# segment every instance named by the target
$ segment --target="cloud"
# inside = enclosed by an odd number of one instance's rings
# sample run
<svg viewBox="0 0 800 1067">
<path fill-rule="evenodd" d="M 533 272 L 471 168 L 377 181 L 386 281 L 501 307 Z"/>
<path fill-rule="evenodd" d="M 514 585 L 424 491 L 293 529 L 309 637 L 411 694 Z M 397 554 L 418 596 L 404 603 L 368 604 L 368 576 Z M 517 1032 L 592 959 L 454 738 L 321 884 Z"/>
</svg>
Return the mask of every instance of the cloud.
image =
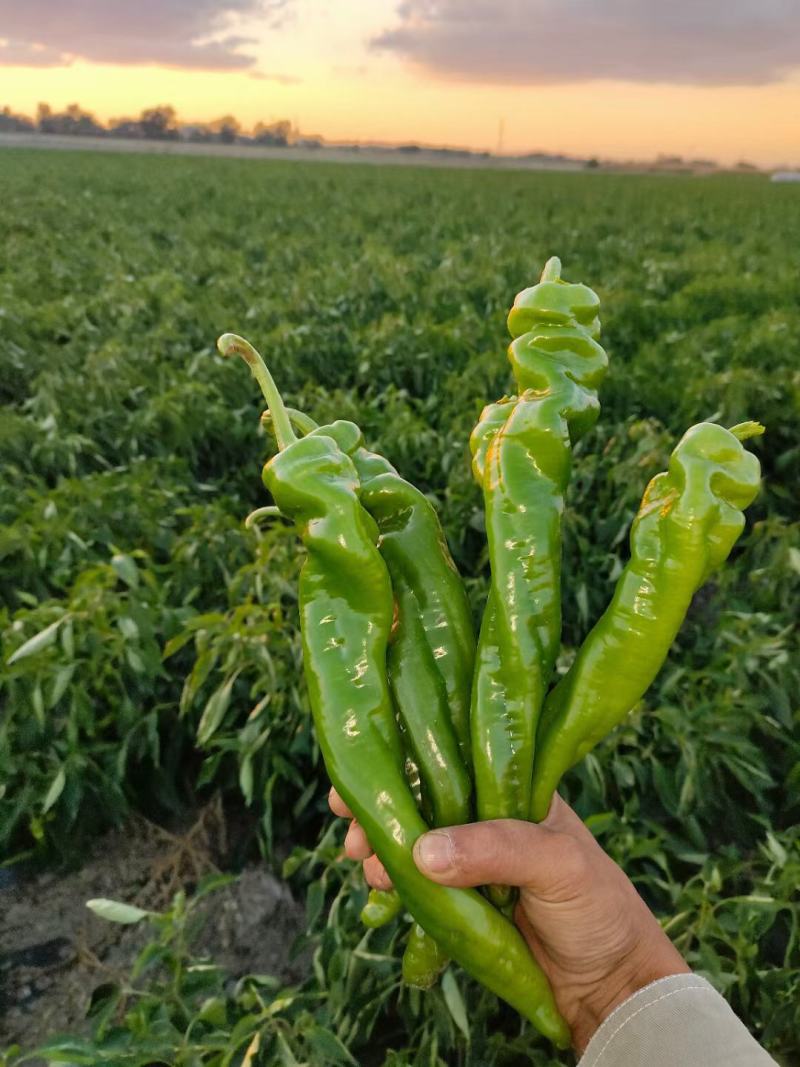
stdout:
<svg viewBox="0 0 800 1067">
<path fill-rule="evenodd" d="M 760 84 L 778 80 L 792 68 L 800 66 L 800 3 L 796 0 L 405 0 L 397 9 L 398 23 L 371 40 L 371 48 L 391 51 L 444 78 L 486 83 L 541 84 L 605 79 L 711 85 Z"/>
<path fill-rule="evenodd" d="M 0 65 L 17 65 L 33 67 L 48 67 L 68 64 L 72 61 L 69 56 L 65 57 L 60 50 L 23 41 L 0 41 Z"/>
<path fill-rule="evenodd" d="M 296 85 L 301 83 L 302 79 L 296 76 L 278 73 L 270 73 L 259 71 L 252 71 L 247 74 L 251 79 L 268 81 L 284 85 Z"/>
<path fill-rule="evenodd" d="M 229 32 L 243 17 L 266 16 L 277 26 L 290 0 L 118 0 L 0 0 L 0 65 L 62 66 L 79 59 L 95 62 L 121 64 L 146 64 L 208 71 L 251 70 L 258 60 L 246 48 L 256 40 Z"/>
</svg>

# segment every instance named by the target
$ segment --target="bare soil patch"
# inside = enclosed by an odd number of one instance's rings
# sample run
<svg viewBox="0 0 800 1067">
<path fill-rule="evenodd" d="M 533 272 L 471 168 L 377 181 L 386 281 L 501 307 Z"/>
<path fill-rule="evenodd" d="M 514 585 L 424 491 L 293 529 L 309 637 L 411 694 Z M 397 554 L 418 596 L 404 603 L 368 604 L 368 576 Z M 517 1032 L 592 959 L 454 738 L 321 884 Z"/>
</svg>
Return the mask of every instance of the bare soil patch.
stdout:
<svg viewBox="0 0 800 1067">
<path fill-rule="evenodd" d="M 138 818 L 101 838 L 81 869 L 68 873 L 48 871 L 17 879 L 7 870 L 5 883 L 0 883 L 0 1043 L 32 1047 L 58 1032 L 83 1030 L 86 1011 L 94 988 L 124 975 L 150 935 L 146 925 L 124 926 L 102 921 L 86 908 L 87 899 L 106 897 L 153 910 L 165 910 L 178 888 L 190 890 L 204 875 L 214 872 L 226 849 L 224 819 L 219 805 L 211 805 L 181 832 L 173 833 Z M 301 979 L 306 962 L 291 959 L 291 947 L 303 927 L 303 909 L 292 897 L 288 887 L 262 866 L 247 866 L 236 882 L 212 893 L 203 906 L 204 923 L 195 946 L 196 955 L 211 957 L 235 978 L 247 973 L 270 974 L 289 982 Z"/>
</svg>

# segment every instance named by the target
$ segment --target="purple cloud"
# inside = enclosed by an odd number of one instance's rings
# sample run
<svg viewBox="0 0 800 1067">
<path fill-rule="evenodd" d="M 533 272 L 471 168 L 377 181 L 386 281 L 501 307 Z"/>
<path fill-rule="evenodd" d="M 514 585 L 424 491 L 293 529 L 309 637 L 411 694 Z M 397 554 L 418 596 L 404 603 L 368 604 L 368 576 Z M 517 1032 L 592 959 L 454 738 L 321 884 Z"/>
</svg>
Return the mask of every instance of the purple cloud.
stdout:
<svg viewBox="0 0 800 1067">
<path fill-rule="evenodd" d="M 800 66 L 800 4 L 795 0 L 582 0 L 405 0 L 397 9 L 398 23 L 370 41 L 374 49 L 391 51 L 444 78 L 490 83 L 541 84 L 605 79 L 714 85 L 759 84 L 779 80 L 790 70 Z"/>
<path fill-rule="evenodd" d="M 257 59 L 245 49 L 255 41 L 226 31 L 234 30 L 238 16 L 268 16 L 275 25 L 291 0 L 135 0 L 34 0 L 0 0 L 0 37 L 6 42 L 0 45 L 0 65 L 18 64 L 40 66 L 67 65 L 76 59 L 115 64 L 145 64 L 210 71 L 252 70 Z"/>
</svg>

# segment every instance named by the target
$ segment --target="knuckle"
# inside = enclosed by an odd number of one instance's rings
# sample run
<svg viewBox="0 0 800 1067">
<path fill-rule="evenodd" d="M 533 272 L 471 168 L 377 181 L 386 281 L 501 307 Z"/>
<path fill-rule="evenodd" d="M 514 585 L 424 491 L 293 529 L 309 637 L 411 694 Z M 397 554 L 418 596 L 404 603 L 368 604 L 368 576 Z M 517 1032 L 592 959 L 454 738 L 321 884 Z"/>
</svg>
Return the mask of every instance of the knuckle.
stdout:
<svg viewBox="0 0 800 1067">
<path fill-rule="evenodd" d="M 559 834 L 556 853 L 559 867 L 564 878 L 573 884 L 583 884 L 591 879 L 591 863 L 584 844 L 570 834 Z"/>
<path fill-rule="evenodd" d="M 492 876 L 492 872 L 499 870 L 506 866 L 510 851 L 518 851 L 518 843 L 514 841 L 514 825 L 508 820 L 496 820 L 471 825 L 451 832 L 453 855 L 453 871 L 462 877 L 475 879 Z"/>
</svg>

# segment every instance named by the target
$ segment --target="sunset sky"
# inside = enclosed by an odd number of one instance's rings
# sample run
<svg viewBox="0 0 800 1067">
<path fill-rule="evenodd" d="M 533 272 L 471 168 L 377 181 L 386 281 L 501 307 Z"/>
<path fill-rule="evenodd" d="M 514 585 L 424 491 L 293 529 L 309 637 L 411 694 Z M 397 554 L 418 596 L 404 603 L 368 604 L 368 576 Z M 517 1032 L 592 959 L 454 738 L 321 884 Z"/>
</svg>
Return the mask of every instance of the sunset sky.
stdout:
<svg viewBox="0 0 800 1067">
<path fill-rule="evenodd" d="M 500 141 L 504 152 L 540 150 L 620 158 L 644 158 L 662 152 L 734 162 L 743 158 L 763 165 L 800 164 L 800 0 L 403 0 L 75 0 L 0 0 L 0 104 L 30 115 L 42 99 L 58 109 L 75 101 L 104 119 L 135 115 L 145 106 L 171 102 L 185 120 L 208 120 L 232 112 L 246 125 L 285 117 L 330 140 L 414 141 L 496 150 Z"/>
</svg>

